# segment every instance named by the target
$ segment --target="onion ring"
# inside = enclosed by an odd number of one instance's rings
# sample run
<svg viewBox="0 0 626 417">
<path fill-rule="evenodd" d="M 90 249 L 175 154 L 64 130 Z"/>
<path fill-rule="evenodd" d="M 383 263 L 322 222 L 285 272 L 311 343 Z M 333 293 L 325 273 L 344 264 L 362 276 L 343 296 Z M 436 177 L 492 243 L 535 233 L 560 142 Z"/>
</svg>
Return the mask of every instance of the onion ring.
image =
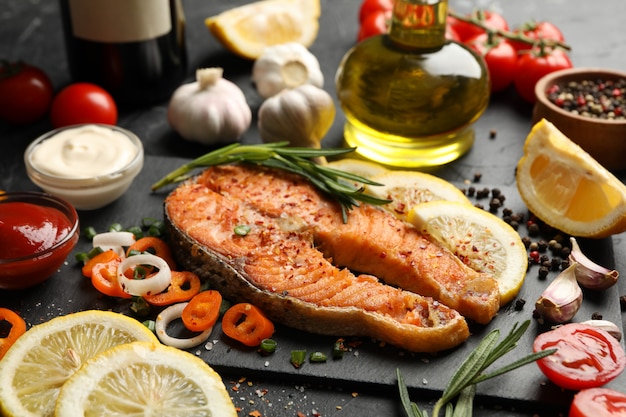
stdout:
<svg viewBox="0 0 626 417">
<path fill-rule="evenodd" d="M 135 237 L 133 233 L 129 232 L 120 231 L 118 232 L 105 232 L 97 234 L 93 237 L 93 247 L 101 247 L 104 251 L 108 250 L 112 250 L 121 257 L 125 257 L 125 252 L 123 247 L 131 246 L 135 241 Z"/>
<path fill-rule="evenodd" d="M 172 321 L 181 317 L 183 309 L 188 305 L 188 302 L 184 302 L 171 305 L 159 313 L 156 319 L 155 327 L 155 331 L 158 338 L 163 344 L 180 349 L 188 349 L 199 345 L 208 339 L 212 331 L 213 327 L 210 328 L 192 337 L 183 339 L 170 336 L 167 333 L 167 327 Z"/>
<path fill-rule="evenodd" d="M 155 255 L 149 254 L 139 254 L 124 258 L 117 268 L 118 280 L 123 290 L 127 293 L 134 296 L 144 296 L 150 294 L 157 294 L 165 290 L 171 283 L 171 271 L 167 263 L 161 258 Z M 149 265 L 158 268 L 158 272 L 145 279 L 129 279 L 124 273 L 127 269 L 141 265 Z"/>
</svg>

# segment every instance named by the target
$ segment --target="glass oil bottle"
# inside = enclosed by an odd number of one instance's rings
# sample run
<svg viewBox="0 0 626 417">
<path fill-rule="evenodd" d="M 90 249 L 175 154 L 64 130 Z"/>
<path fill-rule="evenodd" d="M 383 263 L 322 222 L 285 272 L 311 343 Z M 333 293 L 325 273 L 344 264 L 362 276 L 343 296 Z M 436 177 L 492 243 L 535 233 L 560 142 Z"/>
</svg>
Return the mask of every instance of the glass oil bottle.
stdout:
<svg viewBox="0 0 626 417">
<path fill-rule="evenodd" d="M 345 54 L 338 68 L 335 81 L 338 99 L 346 117 L 344 134 L 347 144 L 357 148 L 356 152 L 364 157 L 386 165 L 411 168 L 440 166 L 459 158 L 471 148 L 474 142 L 473 123 L 482 115 L 488 104 L 490 92 L 488 72 L 482 58 L 463 45 L 446 39 L 447 0 L 395 0 L 389 33 L 368 38 L 356 45 Z"/>
</svg>

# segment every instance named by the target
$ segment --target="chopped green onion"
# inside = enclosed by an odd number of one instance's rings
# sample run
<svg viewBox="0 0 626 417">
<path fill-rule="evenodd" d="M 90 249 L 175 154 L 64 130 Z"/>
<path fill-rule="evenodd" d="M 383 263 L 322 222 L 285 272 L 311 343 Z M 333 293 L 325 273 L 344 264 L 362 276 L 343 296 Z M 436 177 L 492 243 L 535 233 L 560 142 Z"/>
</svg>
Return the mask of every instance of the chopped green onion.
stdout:
<svg viewBox="0 0 626 417">
<path fill-rule="evenodd" d="M 291 353 L 291 360 L 290 360 L 292 364 L 295 368 L 300 368 L 304 363 L 306 359 L 306 355 L 307 351 L 305 350 L 292 350 Z"/>
<path fill-rule="evenodd" d="M 250 226 L 246 225 L 238 225 L 234 227 L 234 233 L 239 236 L 245 236 L 249 233 L 251 229 Z"/>
<path fill-rule="evenodd" d="M 135 237 L 135 239 L 139 239 L 143 237 L 144 235 L 144 233 L 140 226 L 131 226 L 125 231 L 132 233 Z"/>
<path fill-rule="evenodd" d="M 145 320 L 144 322 L 143 320 L 143 325 L 153 332 L 155 332 L 156 328 L 156 322 L 153 320 Z"/>
<path fill-rule="evenodd" d="M 90 241 L 94 239 L 93 238 L 97 233 L 96 229 L 94 227 L 88 226 L 90 227 L 85 227 L 83 230 L 83 236 Z"/>
<path fill-rule="evenodd" d="M 166 226 L 164 222 L 160 220 L 152 218 L 144 218 L 142 221 L 142 227 L 147 228 L 147 232 L 149 236 L 158 237 L 164 235 L 166 230 Z"/>
<path fill-rule="evenodd" d="M 108 231 L 111 232 L 116 232 L 123 231 L 123 226 L 119 223 L 114 223 L 110 225 Z"/>
<path fill-rule="evenodd" d="M 277 342 L 275 340 L 271 339 L 263 339 L 259 348 L 259 351 L 264 354 L 271 354 L 275 352 L 277 346 Z"/>
<path fill-rule="evenodd" d="M 149 315 L 150 311 L 150 306 L 148 302 L 142 297 L 138 296 L 133 296 L 131 306 L 130 304 L 130 309 L 138 315 L 138 316 L 143 317 Z"/>
<path fill-rule="evenodd" d="M 344 343 L 344 339 L 338 339 L 334 344 L 333 346 L 332 355 L 334 359 L 339 359 L 343 358 L 343 356 L 346 350 Z"/>
<path fill-rule="evenodd" d="M 310 362 L 317 363 L 326 362 L 327 360 L 327 355 L 322 352 L 317 351 L 311 353 L 309 358 Z"/>
<path fill-rule="evenodd" d="M 75 259 L 77 262 L 85 264 L 90 258 L 89 257 L 88 253 L 84 252 L 80 252 L 75 255 Z"/>
</svg>

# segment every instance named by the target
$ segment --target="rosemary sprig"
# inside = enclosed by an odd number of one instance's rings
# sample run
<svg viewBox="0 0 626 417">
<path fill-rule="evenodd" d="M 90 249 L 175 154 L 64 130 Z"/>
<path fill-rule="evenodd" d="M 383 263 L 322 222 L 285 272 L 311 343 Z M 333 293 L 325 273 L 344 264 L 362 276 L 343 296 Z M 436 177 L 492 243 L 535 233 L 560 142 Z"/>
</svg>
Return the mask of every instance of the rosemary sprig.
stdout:
<svg viewBox="0 0 626 417">
<path fill-rule="evenodd" d="M 377 186 L 381 184 L 360 176 L 315 163 L 313 159 L 321 157 L 337 156 L 354 151 L 354 148 L 331 148 L 319 149 L 303 147 L 288 147 L 289 142 L 277 142 L 267 144 L 245 145 L 235 143 L 205 154 L 171 172 L 150 187 L 153 191 L 170 184 L 183 181 L 191 177 L 196 168 L 241 162 L 282 169 L 303 176 L 313 183 L 317 188 L 331 196 L 341 205 L 343 221 L 347 223 L 347 214 L 349 210 L 363 202 L 375 205 L 390 204 L 390 200 L 378 198 L 364 193 L 364 188 L 355 186 L 352 182 L 358 182 L 364 184 Z"/>
<path fill-rule="evenodd" d="M 550 349 L 541 351 L 528 355 L 490 373 L 483 373 L 486 369 L 497 360 L 515 348 L 519 340 L 530 324 L 530 320 L 526 320 L 521 325 L 515 324 L 507 336 L 497 345 L 500 331 L 495 329 L 485 336 L 475 349 L 469 355 L 452 377 L 441 396 L 434 405 L 432 417 L 438 417 L 440 410 L 445 407 L 445 415 L 457 417 L 471 417 L 476 383 L 501 375 L 554 353 L 557 349 Z M 400 370 L 397 370 L 398 387 L 403 408 L 407 417 L 429 417 L 425 411 L 419 409 L 415 403 L 410 401 L 408 391 Z M 451 401 L 458 396 L 456 407 L 452 406 Z"/>
</svg>

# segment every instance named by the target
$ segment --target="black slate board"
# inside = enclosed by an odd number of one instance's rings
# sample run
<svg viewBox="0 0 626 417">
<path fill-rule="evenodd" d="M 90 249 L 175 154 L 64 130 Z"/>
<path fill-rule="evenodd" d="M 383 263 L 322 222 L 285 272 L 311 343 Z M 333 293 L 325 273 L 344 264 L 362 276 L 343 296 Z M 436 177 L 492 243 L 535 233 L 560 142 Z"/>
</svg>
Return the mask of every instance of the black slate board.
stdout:
<svg viewBox="0 0 626 417">
<path fill-rule="evenodd" d="M 243 375 L 281 382 L 325 383 L 351 390 L 365 389 L 396 394 L 396 368 L 400 369 L 409 388 L 419 398 L 436 398 L 459 365 L 483 336 L 493 329 L 500 329 L 503 336 L 517 323 L 530 319 L 532 324 L 516 349 L 493 366 L 510 363 L 519 356 L 530 354 L 532 341 L 537 334 L 547 328 L 532 318 L 533 305 L 547 284 L 558 272 L 551 272 L 546 280 L 540 280 L 537 275 L 537 266 L 532 266 L 518 298 L 527 301 L 521 310 L 514 308 L 515 302 L 503 307 L 496 318 L 487 326 L 471 326 L 472 335 L 466 343 L 456 349 L 435 355 L 410 353 L 363 338 L 346 340 L 351 347 L 342 359 L 319 364 L 307 363 L 298 370 L 289 362 L 291 350 L 305 348 L 308 352 L 321 351 L 329 355 L 336 337 L 314 335 L 279 326 L 274 337 L 280 347 L 272 356 L 262 356 L 252 349 L 245 349 L 223 338 L 219 326 L 215 328 L 209 342 L 189 351 L 205 360 L 224 376 L 236 377 Z M 0 306 L 11 308 L 20 312 L 31 326 L 57 316 L 85 309 L 108 309 L 131 315 L 128 301 L 116 301 L 98 294 L 81 274 L 79 266 L 71 256 L 56 275 L 43 284 L 27 290 L 13 291 L 0 290 Z M 143 170 L 130 189 L 120 200 L 100 210 L 80 212 L 81 226 L 93 226 L 99 231 L 105 231 L 111 223 L 118 222 L 125 226 L 138 225 L 144 217 L 162 218 L 162 202 L 169 189 L 154 193 L 150 193 L 150 185 L 186 160 L 176 158 L 148 156 Z M 573 393 L 562 390 L 548 382 L 535 365 L 531 364 L 513 372 L 482 383 L 478 387 L 477 396 L 488 404 L 547 409 L 566 410 Z M 617 287 L 601 292 L 586 292 L 583 304 L 575 320 L 582 321 L 590 318 L 595 313 L 600 313 L 606 319 L 620 324 L 621 318 Z M 611 238 L 594 241 L 583 240 L 579 242 L 589 257 L 608 267 L 613 267 L 614 261 Z M 514 187 L 498 187 L 506 197 L 504 206 L 518 213 L 527 213 Z M 626 386 L 626 375 L 624 374 L 607 386 L 620 387 Z M 75 252 L 88 250 L 91 245 L 82 238 Z M 472 185 L 478 189 L 491 187 L 477 183 Z M 525 226 L 521 225 L 520 234 L 526 236 Z M 488 206 L 488 200 L 476 202 Z M 34 186 L 25 184 L 23 190 Z"/>
</svg>

